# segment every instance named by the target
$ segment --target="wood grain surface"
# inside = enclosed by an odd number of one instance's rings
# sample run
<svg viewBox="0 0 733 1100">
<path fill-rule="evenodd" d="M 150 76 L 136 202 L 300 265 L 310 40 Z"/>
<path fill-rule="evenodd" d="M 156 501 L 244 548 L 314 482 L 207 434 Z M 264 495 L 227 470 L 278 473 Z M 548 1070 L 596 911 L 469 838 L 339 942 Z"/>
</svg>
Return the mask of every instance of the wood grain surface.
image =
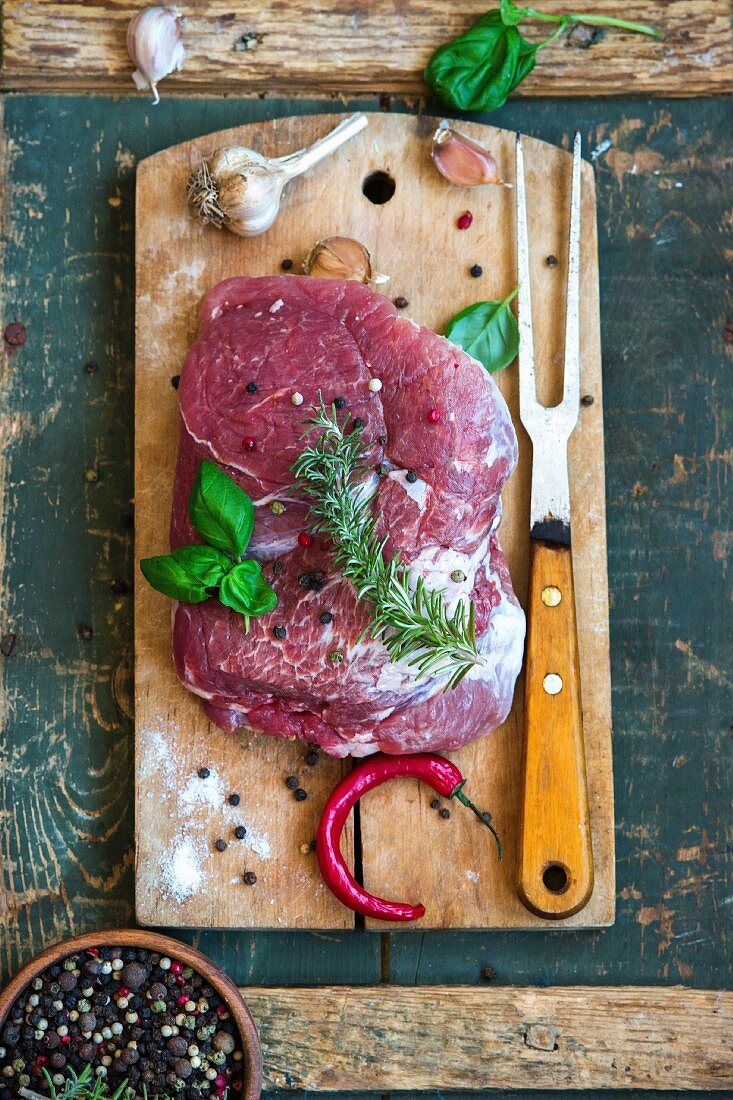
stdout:
<svg viewBox="0 0 733 1100">
<path fill-rule="evenodd" d="M 534 912 L 545 916 L 562 918 L 584 907 L 593 889 L 594 870 L 590 828 L 576 615 L 573 579 L 573 558 L 571 548 L 532 540 L 530 547 L 525 665 L 522 777 L 519 836 L 518 881 L 520 899 Z M 549 675 L 561 679 L 559 692 L 546 689 L 545 678 Z"/>
<path fill-rule="evenodd" d="M 730 340 L 728 191 L 724 185 L 731 154 L 727 104 L 718 99 L 651 102 L 626 97 L 619 100 L 512 100 L 491 121 L 559 145 L 577 127 L 595 158 L 602 299 L 618 874 L 616 923 L 588 933 L 437 931 L 354 935 L 352 931 L 278 932 L 182 930 L 176 936 L 210 954 L 239 984 L 288 986 L 393 982 L 403 985 L 470 984 L 476 994 L 493 969 L 497 980 L 485 988 L 490 1001 L 507 982 L 533 987 L 651 985 L 656 998 L 670 982 L 700 989 L 731 986 L 729 874 L 731 661 L 730 598 Z M 133 918 L 132 505 L 135 162 L 198 134 L 295 113 L 329 111 L 329 102 L 169 98 L 153 109 L 145 97 L 4 96 L 1 321 L 25 326 L 26 345 L 0 351 L 0 548 L 4 556 L 0 585 L 0 981 L 42 947 L 74 932 L 125 925 Z M 486 1090 L 493 1100 L 549 1100 L 552 1091 L 523 1088 Z M 642 1100 L 643 1090 L 618 1086 L 603 1096 Z M 704 1040 L 708 1030 L 691 1015 L 690 1044 Z M 399 1100 L 425 1100 L 425 1093 L 403 1091 Z M 89 624 L 93 636 L 80 637 L 78 624 Z"/>
<path fill-rule="evenodd" d="M 236 5 L 214 0 L 182 6 L 187 19 L 185 69 L 164 83 L 163 96 L 191 93 L 378 94 L 425 95 L 421 72 L 433 50 L 468 27 L 489 5 L 487 0 L 470 0 L 458 6 L 437 0 L 370 0 L 330 0 L 315 6 L 301 0 L 290 2 L 245 0 Z M 621 9 L 607 0 L 586 0 L 582 11 L 637 20 L 660 28 L 661 39 L 606 30 L 587 51 L 572 37 L 542 52 L 537 68 L 519 88 L 519 96 L 570 96 L 623 94 L 685 96 L 727 92 L 732 88 L 730 7 L 726 0 L 625 0 Z M 72 91 L 89 88 L 133 94 L 126 45 L 126 26 L 138 5 L 101 0 L 86 3 L 57 0 L 5 0 L 2 82 L 6 88 Z M 556 14 L 569 9 L 564 0 L 546 0 L 541 10 Z M 527 32 L 529 38 L 545 37 L 536 22 Z"/>
<path fill-rule="evenodd" d="M 480 990 L 466 986 L 435 986 L 418 989 L 338 987 L 302 990 L 244 988 L 242 992 L 258 1026 L 263 1047 L 265 1088 L 343 1092 L 349 1090 L 424 1090 L 541 1089 L 698 1090 L 708 1093 L 733 1087 L 733 993 L 675 988 L 589 987 L 544 989 L 507 987 Z"/>
<path fill-rule="evenodd" d="M 379 115 L 328 163 L 290 186 L 276 224 L 263 236 L 249 241 L 198 223 L 182 202 L 187 177 L 203 155 L 229 143 L 275 152 L 298 148 L 326 132 L 333 118 L 285 119 L 184 144 L 145 161 L 138 167 L 137 214 L 136 498 L 138 558 L 165 551 L 178 429 L 177 407 L 170 385 L 195 334 L 197 304 L 207 289 L 229 275 L 275 273 L 286 255 L 300 265 L 315 241 L 336 233 L 357 238 L 369 247 L 377 269 L 390 274 L 389 294 L 408 296 L 410 317 L 441 332 L 451 314 L 480 298 L 502 298 L 515 286 L 514 190 L 496 187 L 477 192 L 449 188 L 429 160 L 430 136 L 437 120 Z M 303 746 L 265 738 L 231 738 L 208 724 L 197 700 L 178 684 L 171 665 L 169 601 L 143 584 L 136 587 L 137 911 L 142 923 L 239 927 L 347 927 L 354 918 L 324 890 L 312 853 L 303 855 L 328 792 L 347 765 L 325 759 L 316 768 L 305 768 Z M 505 841 L 506 861 L 498 863 L 492 839 L 471 814 L 456 806 L 448 823 L 429 807 L 434 791 L 413 781 L 391 783 L 372 793 L 359 808 L 364 885 L 376 894 L 428 904 L 420 927 L 538 927 L 543 923 L 516 899 L 516 846 L 522 690 L 503 729 L 455 754 L 474 800 L 490 809 Z M 610 923 L 614 906 L 613 823 L 602 419 L 593 169 L 584 165 L 581 296 L 582 392 L 595 396 L 573 437 L 570 452 L 575 565 L 593 838 L 598 884 L 590 905 L 567 923 L 585 927 Z M 554 320 L 563 311 L 570 180 L 568 153 L 530 140 L 526 161 L 540 397 L 550 403 L 562 383 L 562 337 Z M 505 515 L 501 536 L 519 597 L 526 591 L 530 446 L 522 433 L 520 465 L 503 496 Z M 212 768 L 227 790 L 239 790 L 256 849 L 244 852 L 261 881 L 255 891 L 238 884 L 243 854 L 235 843 L 223 855 L 212 851 L 216 835 L 235 820 L 220 791 L 212 808 L 195 773 L 200 762 Z M 471 132 L 491 146 L 507 179 L 513 178 L 514 134 L 476 126 Z M 397 182 L 393 200 L 376 206 L 362 194 L 362 179 L 381 168 Z M 201 864 L 201 875 L 184 895 L 170 884 L 171 869 L 184 852 Z M 517 423 L 516 367 L 497 377 Z M 283 784 L 290 773 L 300 775 L 309 792 L 308 802 L 296 803 Z M 475 219 L 469 232 L 456 231 L 455 218 L 470 203 Z M 472 280 L 467 271 L 477 259 L 486 264 L 485 277 Z M 170 812 L 181 803 L 190 809 L 183 822 Z M 552 253 L 560 260 L 553 268 L 544 261 Z M 166 796 L 157 799 L 162 777 Z"/>
</svg>

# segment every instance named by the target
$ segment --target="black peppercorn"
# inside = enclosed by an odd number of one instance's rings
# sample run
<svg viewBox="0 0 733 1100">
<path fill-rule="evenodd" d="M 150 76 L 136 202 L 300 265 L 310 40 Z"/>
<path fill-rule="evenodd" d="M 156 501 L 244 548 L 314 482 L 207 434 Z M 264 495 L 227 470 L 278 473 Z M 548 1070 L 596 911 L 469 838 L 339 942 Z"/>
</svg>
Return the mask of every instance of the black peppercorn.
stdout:
<svg viewBox="0 0 733 1100">
<path fill-rule="evenodd" d="M 333 403 L 336 409 L 340 410 L 344 408 L 346 404 L 346 401 L 344 397 L 339 396 L 334 399 Z"/>
<path fill-rule="evenodd" d="M 330 624 L 333 620 L 333 616 L 331 612 L 327 611 L 323 611 L 319 616 L 319 620 L 321 624 L 326 625 Z"/>
<path fill-rule="evenodd" d="M 436 810 L 440 808 L 440 800 L 436 798 L 430 801 L 430 808 Z"/>
<path fill-rule="evenodd" d="M 472 278 L 480 278 L 483 274 L 483 268 L 478 264 L 474 264 L 470 269 L 470 274 Z"/>
<path fill-rule="evenodd" d="M 171 377 L 171 384 L 176 391 L 179 387 L 180 381 L 180 373 Z"/>
<path fill-rule="evenodd" d="M 240 795 L 237 793 L 231 793 L 228 798 L 228 802 L 231 806 L 235 806 L 235 807 L 239 805 L 241 801 Z"/>
<path fill-rule="evenodd" d="M 553 255 L 548 255 L 545 262 L 548 267 L 553 267 L 557 266 L 558 262 L 557 258 Z"/>
<path fill-rule="evenodd" d="M 319 755 L 317 751 L 312 750 L 307 752 L 305 759 L 306 765 L 313 766 L 318 763 Z"/>
<path fill-rule="evenodd" d="M 296 801 L 304 801 L 308 797 L 306 791 L 302 788 L 298 787 L 294 792 L 294 797 Z"/>
<path fill-rule="evenodd" d="M 284 570 L 284 564 L 280 561 L 275 561 L 273 564 L 273 573 L 277 575 L 281 574 Z"/>
<path fill-rule="evenodd" d="M 444 807 L 439 812 L 441 818 L 446 819 L 450 818 L 451 814 L 450 815 L 450 810 Z"/>
<path fill-rule="evenodd" d="M 312 579 L 311 575 L 307 573 L 304 573 L 299 576 L 298 580 L 300 585 L 305 588 L 312 588 Z"/>
<path fill-rule="evenodd" d="M 482 968 L 481 973 L 482 978 L 487 981 L 492 981 L 498 976 L 494 968 L 490 966 L 486 966 Z"/>
<path fill-rule="evenodd" d="M 408 307 L 409 303 L 407 299 L 402 296 L 397 296 L 393 301 L 393 303 L 397 309 L 404 309 Z"/>
<path fill-rule="evenodd" d="M 284 271 L 290 271 L 293 267 L 293 260 L 289 258 L 285 258 L 281 263 L 281 269 Z"/>
<path fill-rule="evenodd" d="M 418 479 L 416 472 L 410 469 L 406 473 L 406 480 L 410 483 L 415 483 Z"/>
<path fill-rule="evenodd" d="M 375 466 L 375 471 L 380 477 L 385 476 L 389 473 L 389 467 L 384 463 L 380 463 Z"/>
<path fill-rule="evenodd" d="M 222 852 L 226 850 L 228 846 L 226 841 L 222 838 L 218 838 L 215 842 L 214 846 L 217 851 Z"/>
<path fill-rule="evenodd" d="M 355 430 L 362 430 L 365 426 L 365 422 L 362 418 L 358 417 L 353 420 L 353 426 Z"/>
<path fill-rule="evenodd" d="M 243 879 L 244 883 L 248 885 L 254 885 L 257 881 L 257 877 L 255 873 L 251 871 L 244 872 Z"/>
<path fill-rule="evenodd" d="M 388 441 L 388 437 L 385 435 L 379 435 L 378 438 L 378 442 L 379 442 L 381 446 L 385 447 L 386 446 Z"/>
<path fill-rule="evenodd" d="M 239 825 L 234 828 L 233 832 L 236 839 L 241 840 L 245 838 L 247 831 L 243 825 Z"/>
<path fill-rule="evenodd" d="M 281 640 L 285 639 L 287 632 L 284 626 L 279 625 L 273 628 L 273 634 L 276 639 Z"/>
<path fill-rule="evenodd" d="M 256 394 L 258 387 L 254 381 L 250 381 L 246 387 L 246 391 L 251 394 Z"/>
<path fill-rule="evenodd" d="M 594 397 L 591 395 L 584 395 L 581 399 L 581 405 L 585 407 L 593 406 L 594 402 Z"/>
<path fill-rule="evenodd" d="M 209 778 L 211 773 L 209 768 L 205 767 L 199 768 L 197 773 L 199 778 L 204 779 Z"/>
<path fill-rule="evenodd" d="M 285 786 L 290 790 L 294 790 L 298 788 L 299 782 L 296 776 L 291 775 L 285 778 Z"/>
</svg>

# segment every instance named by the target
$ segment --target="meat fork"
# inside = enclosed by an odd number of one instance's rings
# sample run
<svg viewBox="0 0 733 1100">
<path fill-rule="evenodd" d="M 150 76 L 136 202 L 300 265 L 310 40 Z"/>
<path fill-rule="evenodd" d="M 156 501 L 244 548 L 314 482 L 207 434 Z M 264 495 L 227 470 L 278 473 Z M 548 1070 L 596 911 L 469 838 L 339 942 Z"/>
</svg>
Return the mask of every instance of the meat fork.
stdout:
<svg viewBox="0 0 733 1100">
<path fill-rule="evenodd" d="M 580 378 L 579 311 L 581 140 L 578 132 L 574 137 L 567 284 L 563 397 L 559 404 L 549 409 L 538 402 L 536 394 L 523 145 L 521 135 L 517 135 L 516 164 L 520 418 L 533 444 L 531 491 L 529 590 L 525 682 L 523 778 L 518 893 L 526 907 L 545 918 L 562 919 L 582 909 L 593 891 L 593 866 L 585 760 L 571 542 L 571 519 L 567 446 L 578 419 Z"/>
</svg>

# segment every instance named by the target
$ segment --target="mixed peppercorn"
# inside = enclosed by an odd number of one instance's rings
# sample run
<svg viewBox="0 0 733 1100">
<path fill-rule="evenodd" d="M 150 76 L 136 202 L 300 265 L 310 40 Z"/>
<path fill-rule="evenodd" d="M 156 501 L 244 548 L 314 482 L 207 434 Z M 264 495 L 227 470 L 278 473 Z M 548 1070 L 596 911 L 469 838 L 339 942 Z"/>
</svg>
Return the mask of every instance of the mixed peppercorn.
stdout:
<svg viewBox="0 0 733 1100">
<path fill-rule="evenodd" d="M 44 1069 L 57 1089 L 62 1086 L 72 1071 L 79 1074 L 89 1065 L 96 1078 L 108 1078 L 115 1089 L 128 1082 L 124 1100 L 143 1100 L 143 1095 L 163 1094 L 186 1098 L 237 1096 L 243 1089 L 243 1057 L 238 1032 L 224 1001 L 202 976 L 183 963 L 142 948 L 100 947 L 70 956 L 48 968 L 30 983 L 11 1007 L 0 1033 L 0 1100 L 14 1100 L 22 1088 L 46 1097 L 51 1093 Z"/>
</svg>

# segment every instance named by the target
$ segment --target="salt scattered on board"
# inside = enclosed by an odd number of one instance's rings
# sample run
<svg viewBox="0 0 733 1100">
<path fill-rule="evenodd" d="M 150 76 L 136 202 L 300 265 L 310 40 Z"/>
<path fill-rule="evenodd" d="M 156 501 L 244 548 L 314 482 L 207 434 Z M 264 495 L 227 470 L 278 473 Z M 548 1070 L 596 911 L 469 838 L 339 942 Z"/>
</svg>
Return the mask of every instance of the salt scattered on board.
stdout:
<svg viewBox="0 0 733 1100">
<path fill-rule="evenodd" d="M 201 867 L 201 855 L 190 838 L 182 838 L 162 862 L 162 881 L 164 890 L 178 901 L 183 901 L 192 894 L 200 890 L 204 876 Z"/>
</svg>

